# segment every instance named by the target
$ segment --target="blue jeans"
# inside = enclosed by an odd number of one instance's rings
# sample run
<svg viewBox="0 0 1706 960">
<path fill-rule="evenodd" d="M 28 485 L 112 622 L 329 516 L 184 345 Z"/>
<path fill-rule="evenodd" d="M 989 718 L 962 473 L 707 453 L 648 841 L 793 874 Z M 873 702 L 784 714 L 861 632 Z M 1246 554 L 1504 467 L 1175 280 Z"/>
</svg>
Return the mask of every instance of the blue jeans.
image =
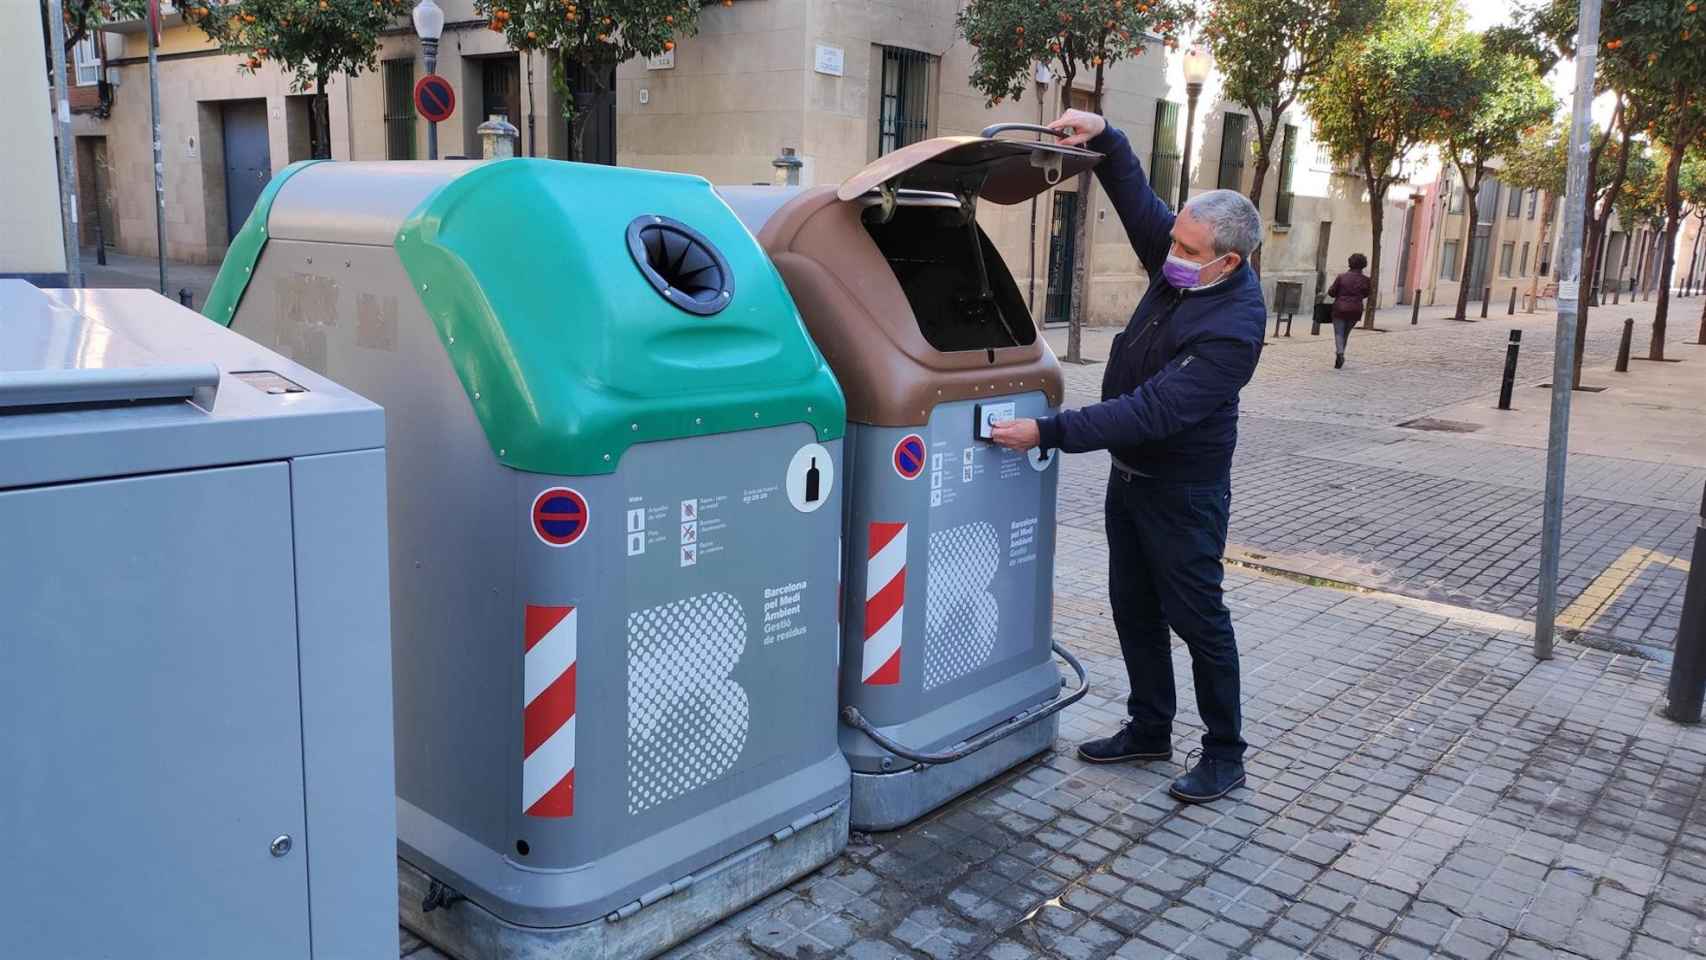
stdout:
<svg viewBox="0 0 1706 960">
<path fill-rule="evenodd" d="M 1168 627 L 1182 638 L 1190 653 L 1198 711 L 1207 729 L 1202 742 L 1205 756 L 1241 761 L 1246 745 L 1241 736 L 1239 661 L 1232 622 L 1222 596 L 1222 558 L 1227 535 L 1230 498 L 1229 481 L 1181 483 L 1130 475 L 1115 467 L 1110 474 L 1105 513 L 1110 556 L 1109 589 L 1113 616 L 1127 670 L 1129 685 L 1128 712 L 1137 731 L 1169 739 L 1177 706 Z"/>
</svg>

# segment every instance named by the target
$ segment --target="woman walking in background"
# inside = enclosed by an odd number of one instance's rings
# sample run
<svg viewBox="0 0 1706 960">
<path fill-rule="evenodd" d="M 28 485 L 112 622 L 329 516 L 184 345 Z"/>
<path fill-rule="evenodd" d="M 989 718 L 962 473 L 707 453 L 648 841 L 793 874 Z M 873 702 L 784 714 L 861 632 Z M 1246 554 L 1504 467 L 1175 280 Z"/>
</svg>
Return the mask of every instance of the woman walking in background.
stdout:
<svg viewBox="0 0 1706 960">
<path fill-rule="evenodd" d="M 1330 286 L 1326 294 L 1333 299 L 1332 312 L 1336 354 L 1335 369 L 1343 368 L 1347 342 L 1351 330 L 1363 315 L 1365 301 L 1370 291 L 1370 279 L 1362 272 L 1367 266 L 1367 258 L 1358 252 L 1350 256 L 1348 263 L 1349 270 L 1339 275 Z"/>
</svg>

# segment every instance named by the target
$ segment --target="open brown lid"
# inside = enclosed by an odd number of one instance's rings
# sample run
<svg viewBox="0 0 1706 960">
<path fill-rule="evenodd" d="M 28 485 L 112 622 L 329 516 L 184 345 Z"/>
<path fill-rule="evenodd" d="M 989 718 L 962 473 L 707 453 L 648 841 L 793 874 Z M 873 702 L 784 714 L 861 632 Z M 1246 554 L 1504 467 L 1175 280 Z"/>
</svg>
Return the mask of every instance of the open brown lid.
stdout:
<svg viewBox="0 0 1706 960">
<path fill-rule="evenodd" d="M 837 192 L 838 200 L 851 201 L 886 184 L 902 189 L 974 195 L 998 204 L 1009 205 L 1027 200 L 1057 183 L 1093 167 L 1103 155 L 1085 149 L 1031 141 L 998 140 L 979 136 L 954 136 L 921 141 L 886 154 L 843 182 Z"/>
</svg>

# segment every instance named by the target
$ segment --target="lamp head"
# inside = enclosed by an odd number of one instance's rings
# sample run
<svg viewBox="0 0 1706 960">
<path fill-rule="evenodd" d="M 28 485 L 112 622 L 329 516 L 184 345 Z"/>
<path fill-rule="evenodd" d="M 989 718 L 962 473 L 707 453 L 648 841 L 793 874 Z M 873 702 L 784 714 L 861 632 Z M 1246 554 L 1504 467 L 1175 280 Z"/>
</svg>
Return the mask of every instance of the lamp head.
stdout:
<svg viewBox="0 0 1706 960">
<path fill-rule="evenodd" d="M 434 0 L 420 0 L 412 10 L 412 18 L 416 34 L 420 39 L 436 41 L 441 37 L 445 21 L 445 14 Z"/>
</svg>

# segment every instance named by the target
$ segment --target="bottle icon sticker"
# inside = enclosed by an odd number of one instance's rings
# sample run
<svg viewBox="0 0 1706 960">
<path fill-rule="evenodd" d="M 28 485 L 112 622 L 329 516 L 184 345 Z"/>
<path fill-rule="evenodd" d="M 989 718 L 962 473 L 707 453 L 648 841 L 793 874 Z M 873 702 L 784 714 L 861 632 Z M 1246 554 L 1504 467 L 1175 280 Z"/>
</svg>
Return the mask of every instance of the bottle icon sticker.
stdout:
<svg viewBox="0 0 1706 960">
<path fill-rule="evenodd" d="M 795 509 L 804 512 L 813 512 L 828 501 L 834 488 L 834 464 L 829 451 L 821 445 L 813 443 L 800 448 L 793 456 L 788 468 L 785 487 L 789 499 Z"/>
</svg>

